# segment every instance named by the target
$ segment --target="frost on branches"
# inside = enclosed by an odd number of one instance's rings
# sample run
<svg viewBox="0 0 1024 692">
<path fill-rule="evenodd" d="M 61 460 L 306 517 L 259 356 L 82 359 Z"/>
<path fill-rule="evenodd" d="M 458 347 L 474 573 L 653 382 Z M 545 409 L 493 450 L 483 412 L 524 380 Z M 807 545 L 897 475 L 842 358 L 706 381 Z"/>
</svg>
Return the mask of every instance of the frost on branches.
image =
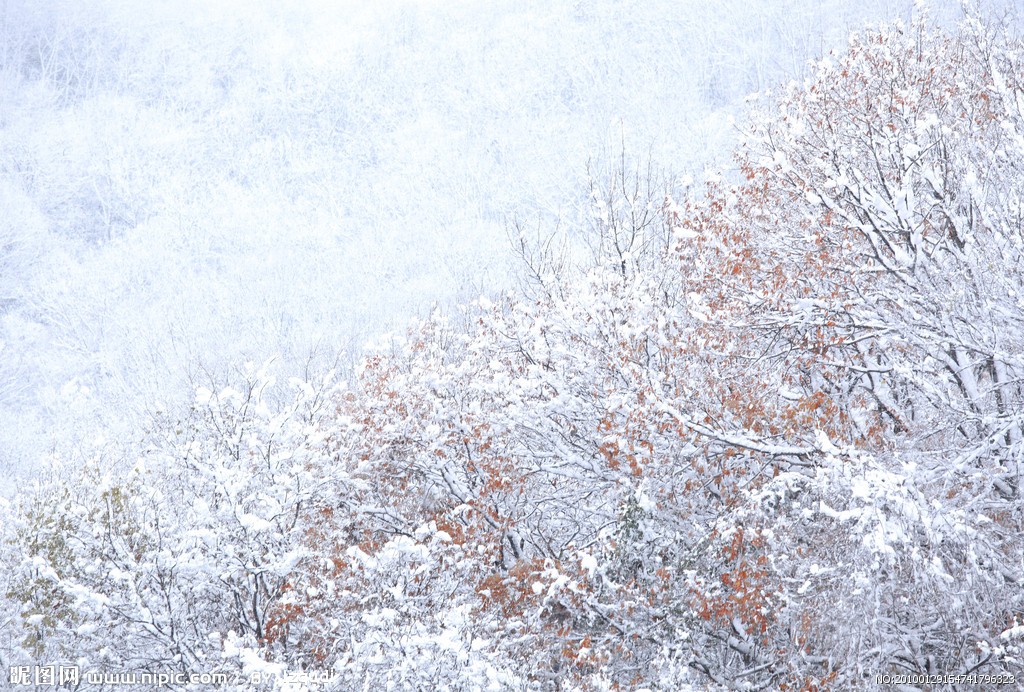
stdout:
<svg viewBox="0 0 1024 692">
<path fill-rule="evenodd" d="M 855 36 L 846 54 L 820 63 L 813 77 L 767 100 L 736 157 L 746 178 L 741 184 L 710 183 L 701 195 L 674 199 L 625 164 L 598 204 L 589 265 L 521 245 L 531 289 L 472 307 L 473 326 L 459 330 L 437 314 L 364 361 L 351 385 L 293 383 L 288 397 L 259 370 L 238 390 L 202 391 L 186 417 L 160 426 L 133 460 L 96 459 L 74 481 L 50 483 L 10 509 L 3 552 L 12 664 L 43 659 L 78 662 L 87 668 L 267 673 L 262 686 L 286 688 L 284 672 L 328 671 L 331 689 L 863 689 L 884 673 L 1024 674 L 1021 659 L 1024 583 L 1021 467 L 1024 454 L 1024 208 L 1023 45 L 978 22 L 950 36 L 924 24 Z"/>
</svg>

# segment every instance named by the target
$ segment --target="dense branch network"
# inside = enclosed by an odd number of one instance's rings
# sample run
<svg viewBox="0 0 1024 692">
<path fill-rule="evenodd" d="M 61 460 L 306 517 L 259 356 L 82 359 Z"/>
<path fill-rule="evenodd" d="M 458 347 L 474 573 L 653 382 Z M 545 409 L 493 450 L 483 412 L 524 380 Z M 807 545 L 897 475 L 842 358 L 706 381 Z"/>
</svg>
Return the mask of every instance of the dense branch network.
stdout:
<svg viewBox="0 0 1024 692">
<path fill-rule="evenodd" d="M 1024 135 L 1022 45 L 981 22 L 967 23 L 952 35 L 923 24 L 860 34 L 845 53 L 820 63 L 810 79 L 766 100 L 737 156 L 744 180 L 679 196 L 625 159 L 609 185 L 590 190 L 597 207 L 589 263 L 579 267 L 548 244 L 519 246 L 530 273 L 526 292 L 477 302 L 469 328 L 454 327 L 438 313 L 365 361 L 349 384 L 292 382 L 291 404 L 269 404 L 270 374 L 253 369 L 240 389 L 203 390 L 185 417 L 165 421 L 135 461 L 93 460 L 76 484 L 54 482 L 14 508 L 3 556 L 10 574 L 4 608 L 18 624 L 20 657 L 82 658 L 91 666 L 165 666 L 238 672 L 330 669 L 335 688 L 636 689 L 870 689 L 882 673 L 1024 675 L 1021 660 L 1024 421 L 1024 234 L 1022 226 Z"/>
</svg>

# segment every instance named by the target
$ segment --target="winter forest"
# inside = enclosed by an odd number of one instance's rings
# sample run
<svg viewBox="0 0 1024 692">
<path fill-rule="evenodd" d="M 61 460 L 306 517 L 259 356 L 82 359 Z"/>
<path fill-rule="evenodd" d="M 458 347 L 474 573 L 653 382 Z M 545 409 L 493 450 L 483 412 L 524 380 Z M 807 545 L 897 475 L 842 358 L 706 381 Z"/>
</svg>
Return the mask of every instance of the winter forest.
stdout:
<svg viewBox="0 0 1024 692">
<path fill-rule="evenodd" d="M 1024 676 L 1024 11 L 1012 0 L 960 4 L 952 0 L 553 0 L 481 1 L 0 0 L 0 688 L 86 690 L 728 690 L 1019 689 Z"/>
</svg>

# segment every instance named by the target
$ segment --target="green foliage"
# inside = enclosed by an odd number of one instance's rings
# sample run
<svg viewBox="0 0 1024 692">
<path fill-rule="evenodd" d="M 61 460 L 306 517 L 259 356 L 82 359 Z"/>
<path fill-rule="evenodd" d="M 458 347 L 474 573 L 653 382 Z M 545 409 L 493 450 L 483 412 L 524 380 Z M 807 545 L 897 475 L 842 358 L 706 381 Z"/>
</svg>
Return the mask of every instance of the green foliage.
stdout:
<svg viewBox="0 0 1024 692">
<path fill-rule="evenodd" d="M 35 657 L 41 657 L 53 651 L 52 647 L 55 641 L 59 652 L 62 648 L 59 633 L 66 627 L 76 624 L 79 620 L 73 596 L 64 588 L 63 580 L 76 574 L 82 568 L 72 547 L 76 525 L 71 514 L 71 494 L 67 489 L 55 488 L 29 499 L 20 511 L 18 525 L 11 539 L 22 561 L 5 596 L 18 604 L 24 627 L 24 638 L 20 644 Z"/>
</svg>

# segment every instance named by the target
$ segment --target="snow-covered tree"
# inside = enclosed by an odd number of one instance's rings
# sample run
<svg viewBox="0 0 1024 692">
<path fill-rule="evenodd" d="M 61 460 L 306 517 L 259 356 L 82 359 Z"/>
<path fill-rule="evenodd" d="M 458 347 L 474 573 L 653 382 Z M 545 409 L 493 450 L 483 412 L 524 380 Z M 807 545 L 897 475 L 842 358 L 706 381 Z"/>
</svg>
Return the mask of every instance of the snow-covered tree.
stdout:
<svg viewBox="0 0 1024 692">
<path fill-rule="evenodd" d="M 677 189 L 622 156 L 617 169 L 587 185 L 589 250 L 515 237 L 524 260 L 522 290 L 479 300 L 457 321 L 438 311 L 368 355 L 347 385 L 293 383 L 294 396 L 273 396 L 269 373 L 250 369 L 236 388 L 203 389 L 187 414 L 159 416 L 141 448 L 122 459 L 101 456 L 76 480 L 45 485 L 11 509 L 3 550 L 8 596 L 0 615 L 16 625 L 16 662 L 34 656 L 81 659 L 82 665 L 248 672 L 329 671 L 338 689 L 854 689 L 875 687 L 877 674 L 1024 674 L 1020 654 L 1023 568 L 1021 499 L 1023 330 L 1021 201 L 1024 134 L 1021 42 L 983 22 L 970 20 L 951 34 L 924 21 L 866 32 L 777 95 L 764 97 L 736 156 L 742 179 L 711 178 L 701 189 Z"/>
</svg>

